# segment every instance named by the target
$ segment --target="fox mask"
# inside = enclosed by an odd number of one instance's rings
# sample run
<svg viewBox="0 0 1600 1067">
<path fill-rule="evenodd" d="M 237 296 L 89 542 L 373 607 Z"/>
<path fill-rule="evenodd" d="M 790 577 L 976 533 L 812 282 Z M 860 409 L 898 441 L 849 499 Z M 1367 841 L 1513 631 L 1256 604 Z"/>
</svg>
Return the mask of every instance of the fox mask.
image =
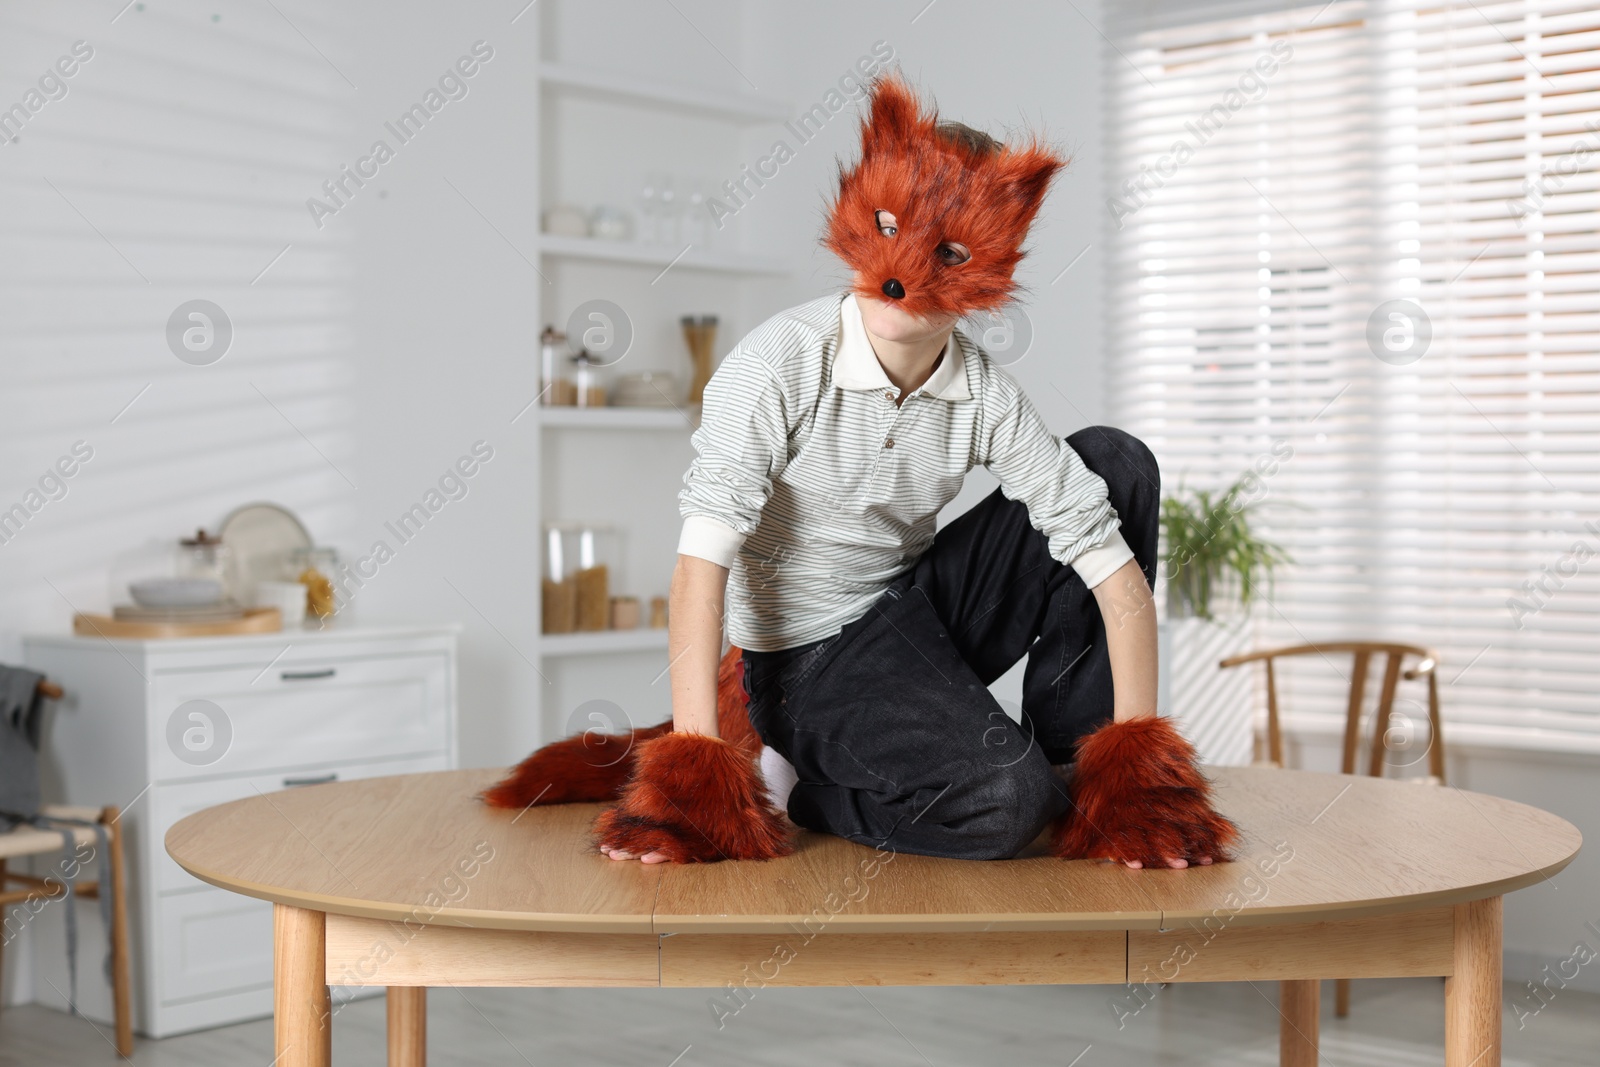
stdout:
<svg viewBox="0 0 1600 1067">
<path fill-rule="evenodd" d="M 869 115 L 862 123 L 862 157 L 852 169 L 841 166 L 838 192 L 828 210 L 824 244 L 856 272 L 856 295 L 892 303 L 910 315 L 931 318 L 1000 310 L 1015 294 L 1014 269 L 1025 253 L 1022 244 L 1054 176 L 1068 162 L 1034 138 L 1020 146 L 1002 145 L 989 151 L 939 133 L 937 110 L 922 111 L 913 89 L 896 74 L 884 74 L 871 83 Z"/>
</svg>

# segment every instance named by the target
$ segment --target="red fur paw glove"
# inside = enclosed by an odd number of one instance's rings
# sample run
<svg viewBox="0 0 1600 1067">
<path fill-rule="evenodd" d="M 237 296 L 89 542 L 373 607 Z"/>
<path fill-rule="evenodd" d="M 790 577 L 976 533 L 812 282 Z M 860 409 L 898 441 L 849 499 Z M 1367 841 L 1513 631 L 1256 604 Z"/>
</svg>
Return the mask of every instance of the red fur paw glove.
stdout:
<svg viewBox="0 0 1600 1067">
<path fill-rule="evenodd" d="M 787 827 L 767 801 L 765 786 L 751 757 L 727 741 L 706 735 L 671 733 L 639 745 L 633 774 L 618 805 L 601 813 L 594 826 L 597 845 L 610 849 L 620 849 L 639 857 L 658 851 L 674 862 L 712 862 L 724 859 L 768 859 L 793 851 Z"/>
<path fill-rule="evenodd" d="M 1059 819 L 1052 836 L 1052 852 L 1058 857 L 1139 861 L 1146 867 L 1166 867 L 1168 856 L 1193 863 L 1207 856 L 1218 861 L 1232 860 L 1231 849 L 1240 836 L 1237 827 L 1210 807 L 1210 783 L 1197 768 L 1195 750 L 1168 719 L 1150 716 L 1107 724 L 1079 741 L 1069 791 L 1072 807 Z"/>
<path fill-rule="evenodd" d="M 614 800 L 621 796 L 640 745 L 671 730 L 671 721 L 617 735 L 588 730 L 541 747 L 515 767 L 507 777 L 484 791 L 480 796 L 489 806 L 518 809 L 536 805 Z"/>
</svg>

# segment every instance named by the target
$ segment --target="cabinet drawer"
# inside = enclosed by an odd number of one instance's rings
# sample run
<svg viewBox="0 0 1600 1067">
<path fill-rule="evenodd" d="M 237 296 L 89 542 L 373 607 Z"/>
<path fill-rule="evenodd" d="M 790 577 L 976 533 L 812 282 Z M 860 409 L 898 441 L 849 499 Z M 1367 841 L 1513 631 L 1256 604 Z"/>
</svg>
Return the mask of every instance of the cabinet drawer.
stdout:
<svg viewBox="0 0 1600 1067">
<path fill-rule="evenodd" d="M 153 679 L 154 703 L 149 725 L 157 781 L 251 773 L 316 763 L 383 759 L 449 750 L 450 671 L 444 654 L 392 658 L 300 660 L 213 670 L 162 672 Z"/>
<path fill-rule="evenodd" d="M 159 953 L 159 998 L 164 1003 L 202 997 L 214 997 L 256 988 L 271 988 L 273 977 L 273 904 L 214 888 L 205 892 L 164 897 L 157 901 L 159 936 L 149 941 L 149 950 Z"/>
<path fill-rule="evenodd" d="M 158 893 L 192 889 L 205 884 L 187 873 L 167 854 L 164 844 L 166 834 L 175 823 L 194 812 L 231 801 L 303 785 L 450 769 L 448 757 L 442 752 L 434 756 L 404 760 L 305 768 L 254 776 L 157 786 L 153 791 L 157 869 L 155 873 L 155 888 Z"/>
</svg>

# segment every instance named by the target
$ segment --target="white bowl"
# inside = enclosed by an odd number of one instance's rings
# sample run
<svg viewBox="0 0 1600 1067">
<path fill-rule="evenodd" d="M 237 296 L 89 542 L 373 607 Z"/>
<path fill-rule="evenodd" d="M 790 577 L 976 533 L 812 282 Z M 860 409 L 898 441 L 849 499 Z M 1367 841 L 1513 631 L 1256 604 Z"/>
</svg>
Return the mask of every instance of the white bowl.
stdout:
<svg viewBox="0 0 1600 1067">
<path fill-rule="evenodd" d="M 220 603 L 222 596 L 222 586 L 218 580 L 209 578 L 153 578 L 131 582 L 128 591 L 137 605 L 147 608 L 168 608 L 206 606 Z"/>
<path fill-rule="evenodd" d="M 304 624 L 307 607 L 307 587 L 300 582 L 280 581 L 261 581 L 256 585 L 255 604 L 262 607 L 276 607 L 280 612 L 285 628 Z"/>
</svg>

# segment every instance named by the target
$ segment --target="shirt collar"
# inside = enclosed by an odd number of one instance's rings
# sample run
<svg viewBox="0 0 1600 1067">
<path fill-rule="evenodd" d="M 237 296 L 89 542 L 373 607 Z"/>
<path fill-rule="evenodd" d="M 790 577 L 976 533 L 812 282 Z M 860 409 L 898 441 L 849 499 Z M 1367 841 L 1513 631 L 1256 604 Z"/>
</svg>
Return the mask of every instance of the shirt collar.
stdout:
<svg viewBox="0 0 1600 1067">
<path fill-rule="evenodd" d="M 841 329 L 839 346 L 832 367 L 831 384 L 844 389 L 875 390 L 898 390 L 887 376 L 870 343 L 855 294 L 849 292 L 840 304 Z M 949 400 L 970 398 L 961 347 L 952 331 L 938 364 L 920 391 Z"/>
</svg>

